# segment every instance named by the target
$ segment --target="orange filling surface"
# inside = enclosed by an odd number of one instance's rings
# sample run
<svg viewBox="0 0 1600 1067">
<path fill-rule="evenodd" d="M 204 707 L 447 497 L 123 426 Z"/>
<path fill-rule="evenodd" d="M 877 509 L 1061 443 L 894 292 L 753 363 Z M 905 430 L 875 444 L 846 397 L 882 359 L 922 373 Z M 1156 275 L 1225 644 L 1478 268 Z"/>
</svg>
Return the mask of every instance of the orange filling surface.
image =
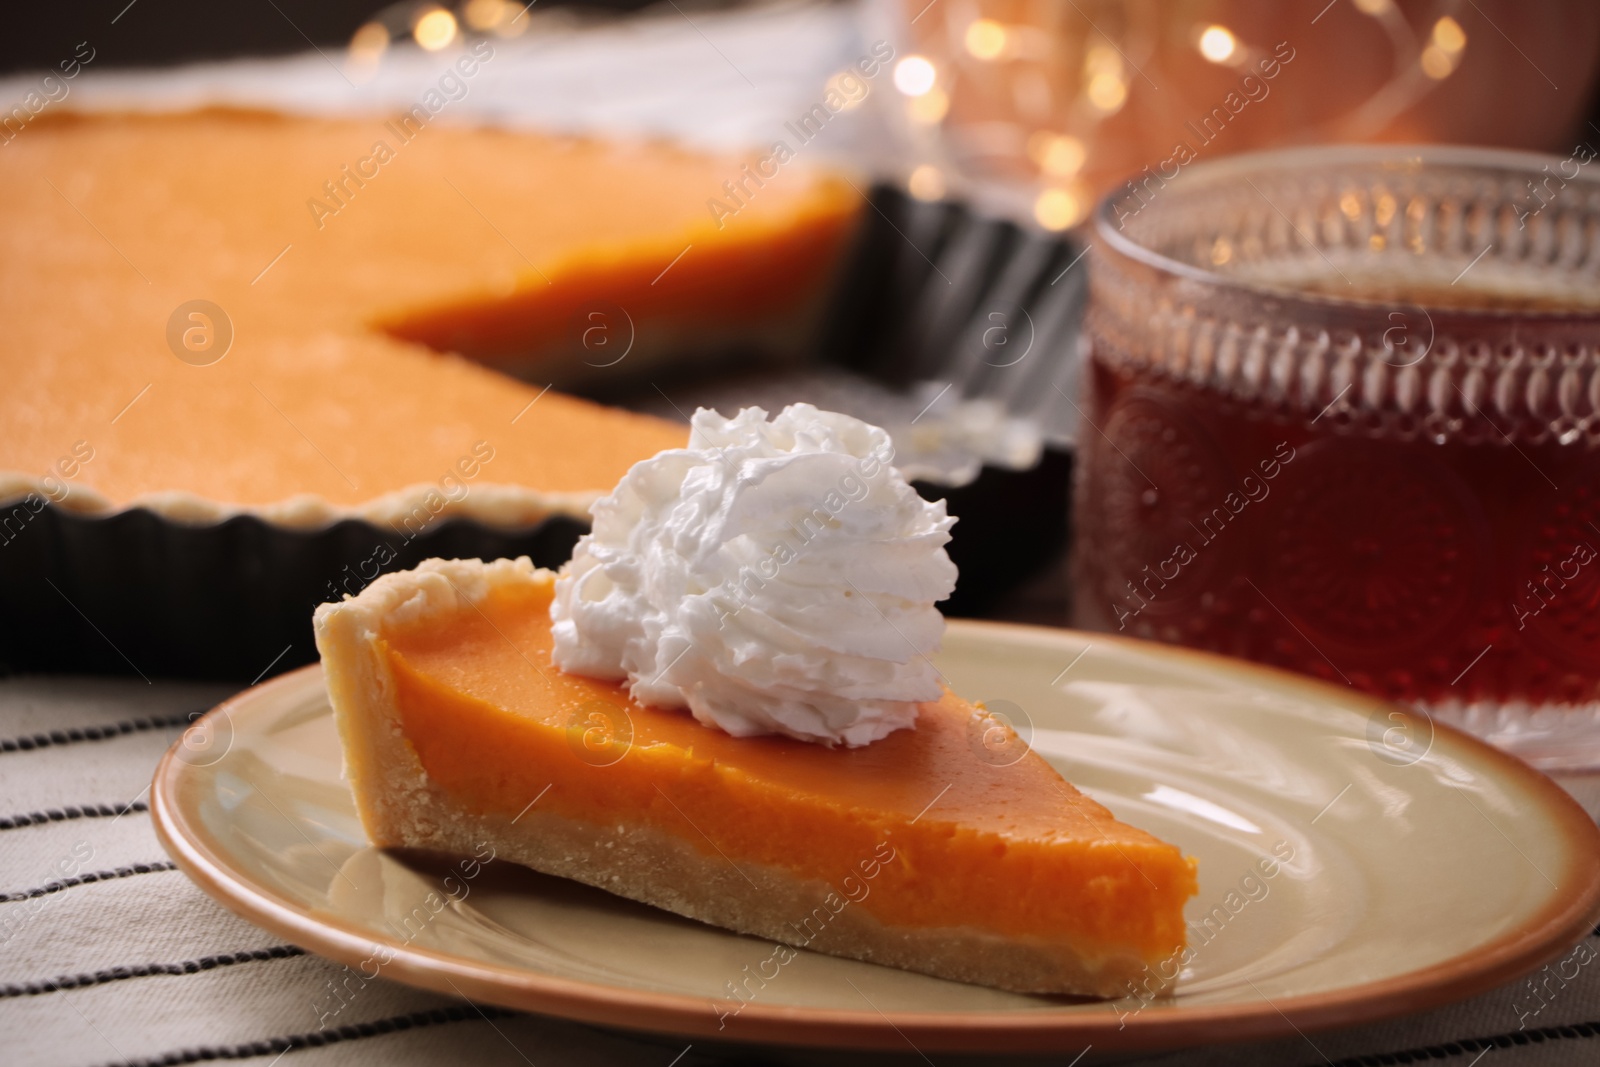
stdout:
<svg viewBox="0 0 1600 1067">
<path fill-rule="evenodd" d="M 577 493 L 609 490 L 632 463 L 684 442 L 683 428 L 540 391 L 581 359 L 596 366 L 622 355 L 710 346 L 786 323 L 817 305 L 861 204 L 846 181 L 797 166 L 767 184 L 735 214 L 717 220 L 707 206 L 744 160 L 650 143 L 613 143 L 462 127 L 442 116 L 419 129 L 385 117 L 334 121 L 215 111 L 178 115 L 67 116 L 33 123 L 0 153 L 0 319 L 6 326 L 0 353 L 0 471 L 55 478 L 118 503 L 175 490 L 224 504 L 267 505 L 308 494 L 337 506 L 358 507 L 395 490 L 465 481 Z M 526 370 L 531 386 L 441 351 Z M 180 309 L 199 299 L 220 310 L 196 319 Z"/>
<path fill-rule="evenodd" d="M 1117 821 L 1031 752 L 1008 767 L 983 759 L 973 726 L 974 708 L 952 694 L 923 707 L 917 726 L 858 749 L 830 748 L 777 737 L 737 738 L 698 723 L 685 711 L 642 707 L 617 685 L 566 674 L 552 666 L 548 591 L 501 592 L 450 623 L 386 636 L 404 731 L 432 779 L 472 812 L 517 816 L 528 804 L 600 826 L 650 824 L 728 862 L 765 864 L 826 883 L 886 924 L 916 927 L 976 927 L 1007 935 L 1069 940 L 1082 951 L 1126 945 L 1148 959 L 1162 958 L 1184 944 L 1182 907 L 1196 887 L 1193 865 L 1175 847 Z"/>
</svg>

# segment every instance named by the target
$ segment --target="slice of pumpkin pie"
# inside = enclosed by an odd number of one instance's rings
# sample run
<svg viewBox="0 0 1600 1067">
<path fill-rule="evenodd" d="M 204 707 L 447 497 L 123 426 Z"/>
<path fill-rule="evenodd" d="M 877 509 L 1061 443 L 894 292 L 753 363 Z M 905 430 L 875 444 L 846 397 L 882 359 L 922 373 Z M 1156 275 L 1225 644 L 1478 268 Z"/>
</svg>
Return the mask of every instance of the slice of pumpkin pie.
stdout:
<svg viewBox="0 0 1600 1067">
<path fill-rule="evenodd" d="M 997 722 L 944 687 L 930 660 L 943 626 L 934 605 L 954 584 L 944 506 L 921 501 L 891 466 L 887 435 L 858 421 L 796 404 L 771 421 L 756 408 L 729 419 L 699 411 L 691 444 L 637 465 L 595 509 L 594 529 L 559 576 L 522 560 L 427 562 L 317 611 L 316 630 L 358 809 L 375 844 L 463 851 L 484 840 L 509 859 L 718 926 L 824 952 L 1017 991 L 1116 995 L 1153 974 L 1184 947 L 1183 903 L 1196 891 L 1194 862 L 1080 794 L 1031 750 L 1003 766 L 987 756 L 980 736 Z"/>
</svg>

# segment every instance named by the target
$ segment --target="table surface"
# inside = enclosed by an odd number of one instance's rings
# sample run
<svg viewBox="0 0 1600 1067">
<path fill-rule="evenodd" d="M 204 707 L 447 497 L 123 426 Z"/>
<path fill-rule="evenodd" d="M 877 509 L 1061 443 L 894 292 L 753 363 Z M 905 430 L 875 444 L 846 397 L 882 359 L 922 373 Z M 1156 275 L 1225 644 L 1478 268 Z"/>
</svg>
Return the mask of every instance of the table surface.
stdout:
<svg viewBox="0 0 1600 1067">
<path fill-rule="evenodd" d="M 850 1063 L 858 1058 L 774 1049 L 740 1050 L 619 1032 L 477 1006 L 383 980 L 368 982 L 331 1023 L 322 1014 L 340 969 L 238 919 L 200 892 L 168 861 L 152 830 L 145 802 L 154 765 L 190 719 L 230 694 L 232 688 L 162 680 L 19 677 L 0 680 L 0 1061 L 44 1065 L 180 1063 L 225 1058 L 261 1064 L 566 1064 L 626 1063 L 681 1067 L 723 1062 Z M 456 114 L 532 127 L 665 135 L 712 146 L 762 144 L 814 103 L 824 80 L 885 31 L 850 5 L 785 4 L 754 12 L 681 14 L 671 10 L 601 27 L 574 25 L 567 16 L 537 17 L 525 37 L 501 43 Z M 1600 966 L 1600 937 L 1591 936 L 1562 959 L 1582 962 L 1573 978 L 1548 971 L 1455 1006 L 1372 1026 L 1253 1045 L 1190 1049 L 1118 1062 L 1145 1064 L 1375 1065 L 1429 1060 L 1465 1064 L 1589 1064 L 1600 1062 Z M 73 85 L 73 107 L 163 107 L 221 102 L 267 105 L 319 113 L 356 113 L 412 101 L 444 68 L 441 56 L 396 48 L 373 80 L 352 87 L 329 58 L 314 53 L 282 60 L 206 65 L 156 75 L 87 70 Z M 817 152 L 882 171 L 900 145 L 880 108 L 842 115 Z M 1003 616 L 1046 624 L 1064 621 L 1065 572 L 1057 568 L 1003 606 Z M 1600 775 L 1563 780 L 1593 814 L 1600 809 Z M 0 102 L 22 97 L 32 79 L 0 79 Z M 909 1046 L 898 1060 L 934 1062 Z M 991 1059 L 940 1056 L 941 1065 Z"/>
<path fill-rule="evenodd" d="M 2 1062 L 67 1065 L 172 1063 L 222 1057 L 259 1063 L 420 1064 L 443 1062 L 556 1065 L 623 1062 L 668 1067 L 751 1061 L 752 1051 L 612 1032 L 553 1019 L 501 1012 L 380 979 L 365 984 L 332 1019 L 324 1016 L 344 968 L 293 947 L 224 910 L 173 867 L 155 837 L 146 805 L 154 764 L 191 718 L 230 694 L 234 686 L 116 678 L 14 678 L 0 680 L 0 1025 Z M 1382 1064 L 1454 1056 L 1462 1064 L 1589 1064 L 1600 1058 L 1600 966 L 1587 966 L 1600 952 L 1600 935 L 1562 955 L 1578 975 L 1538 974 L 1462 1004 L 1374 1026 L 1240 1047 L 1197 1048 L 1128 1061 L 1143 1064 Z M 774 1063 L 851 1062 L 854 1057 L 761 1049 L 758 1061 Z M 1568 780 L 1592 812 L 1600 797 L 1600 777 Z M 907 1047 L 905 1063 L 924 1063 L 921 1053 Z M 965 1061 L 940 1055 L 940 1065 Z"/>
</svg>

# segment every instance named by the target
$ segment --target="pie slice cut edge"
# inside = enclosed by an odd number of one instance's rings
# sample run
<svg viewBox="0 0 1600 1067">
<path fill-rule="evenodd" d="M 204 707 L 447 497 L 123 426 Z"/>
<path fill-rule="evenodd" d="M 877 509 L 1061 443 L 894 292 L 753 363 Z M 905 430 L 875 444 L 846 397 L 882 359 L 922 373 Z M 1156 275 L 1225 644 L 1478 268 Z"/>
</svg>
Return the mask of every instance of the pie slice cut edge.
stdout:
<svg viewBox="0 0 1600 1067">
<path fill-rule="evenodd" d="M 355 597 L 318 608 L 315 629 L 357 808 L 374 845 L 470 852 L 486 840 L 500 857 L 714 925 L 799 947 L 1013 991 L 1114 996 L 1166 988 L 1185 943 L 1184 902 L 1197 891 L 1195 861 L 1079 793 L 1031 750 L 1006 766 L 986 757 L 973 739 L 996 722 L 952 693 L 922 707 L 917 725 L 862 748 L 831 748 L 780 737 L 736 738 L 696 722 L 687 712 L 639 706 L 620 685 L 561 673 L 551 662 L 549 607 L 556 575 L 522 560 L 436 560 L 379 579 Z"/>
</svg>

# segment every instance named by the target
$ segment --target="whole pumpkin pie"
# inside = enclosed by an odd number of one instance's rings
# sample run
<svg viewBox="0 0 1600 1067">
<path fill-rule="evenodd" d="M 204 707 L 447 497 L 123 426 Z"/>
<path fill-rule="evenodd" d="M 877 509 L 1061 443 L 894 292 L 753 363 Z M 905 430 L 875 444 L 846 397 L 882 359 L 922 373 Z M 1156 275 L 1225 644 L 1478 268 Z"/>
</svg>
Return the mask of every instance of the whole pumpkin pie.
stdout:
<svg viewBox="0 0 1600 1067">
<path fill-rule="evenodd" d="M 1013 758 L 993 760 L 985 735 L 1005 727 L 942 686 L 928 657 L 944 626 L 933 604 L 954 586 L 943 502 L 923 502 L 892 467 L 883 430 L 795 404 L 769 423 L 758 408 L 728 420 L 702 409 L 692 420 L 697 447 L 673 449 L 638 465 L 594 508 L 595 524 L 559 576 L 522 560 L 428 561 L 317 611 L 316 630 L 357 808 L 374 844 L 466 851 L 485 840 L 510 860 L 729 929 L 808 948 L 1016 991 L 1112 995 L 1167 986 L 1185 942 L 1184 903 L 1197 890 L 1193 861 L 1079 793 L 1013 735 Z"/>
<path fill-rule="evenodd" d="M 0 319 L 7 326 L 0 347 L 0 502 L 34 494 L 83 513 L 143 505 L 180 522 L 207 522 L 246 512 L 285 526 L 316 526 L 347 516 L 398 524 L 449 512 L 510 529 L 556 514 L 579 515 L 634 462 L 682 440 L 682 428 L 543 391 L 547 383 L 634 371 L 674 352 L 792 348 L 818 307 L 859 207 L 849 183 L 793 164 L 730 217 L 707 209 L 746 162 L 738 156 L 694 153 L 659 143 L 617 143 L 454 126 L 418 115 L 332 121 L 228 111 L 44 118 L 0 152 Z"/>
</svg>

